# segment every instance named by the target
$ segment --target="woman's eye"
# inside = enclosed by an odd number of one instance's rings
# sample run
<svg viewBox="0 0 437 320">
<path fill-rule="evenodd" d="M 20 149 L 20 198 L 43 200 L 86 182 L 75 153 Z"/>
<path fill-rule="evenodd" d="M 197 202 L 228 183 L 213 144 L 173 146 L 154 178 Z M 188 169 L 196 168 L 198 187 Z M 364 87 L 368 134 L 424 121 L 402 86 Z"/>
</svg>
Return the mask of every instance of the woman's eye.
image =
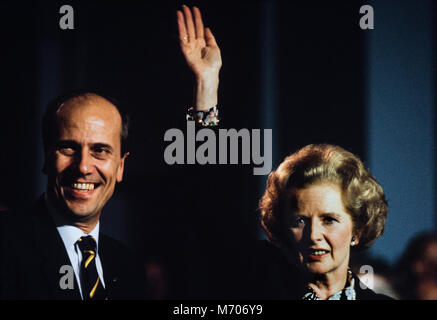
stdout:
<svg viewBox="0 0 437 320">
<path fill-rule="evenodd" d="M 299 227 L 304 225 L 305 224 L 305 220 L 301 217 L 295 217 L 293 220 L 293 227 Z"/>
<path fill-rule="evenodd" d="M 325 217 L 324 220 L 325 223 L 328 224 L 332 224 L 337 221 L 335 218 L 329 217 Z"/>
</svg>

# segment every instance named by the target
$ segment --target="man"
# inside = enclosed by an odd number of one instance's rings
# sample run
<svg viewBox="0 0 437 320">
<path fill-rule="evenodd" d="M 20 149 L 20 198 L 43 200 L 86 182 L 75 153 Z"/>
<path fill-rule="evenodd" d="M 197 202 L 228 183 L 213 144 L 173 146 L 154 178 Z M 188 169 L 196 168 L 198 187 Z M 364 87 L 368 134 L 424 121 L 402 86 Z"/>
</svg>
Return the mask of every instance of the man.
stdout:
<svg viewBox="0 0 437 320">
<path fill-rule="evenodd" d="M 127 137 L 127 126 L 116 106 L 105 98 L 94 93 L 82 93 L 63 98 L 48 109 L 43 120 L 43 137 L 45 152 L 44 172 L 48 176 L 47 191 L 30 209 L 3 214 L 2 219 L 2 250 L 3 254 L 1 286 L 3 298 L 14 299 L 105 299 L 144 298 L 145 286 L 144 275 L 141 266 L 121 243 L 99 233 L 99 221 L 103 208 L 114 192 L 116 183 L 122 181 L 125 161 L 128 154 L 124 149 L 124 144 Z M 69 284 L 67 275 L 68 271 L 74 271 L 74 282 Z"/>
<path fill-rule="evenodd" d="M 145 297 L 144 268 L 121 243 L 100 233 L 99 222 L 104 206 L 111 197 L 117 183 L 122 181 L 126 158 L 129 154 L 126 150 L 127 122 L 116 105 L 103 96 L 90 92 L 83 92 L 58 99 L 47 109 L 43 121 L 43 138 L 45 153 L 45 161 L 43 171 L 47 176 L 47 191 L 31 208 L 0 214 L 0 299 L 81 299 L 85 300 L 108 299 L 140 299 Z M 183 6 L 183 14 L 178 10 L 178 23 L 182 50 L 189 65 L 196 77 L 196 106 L 191 109 L 191 116 L 196 120 L 210 119 L 217 120 L 216 116 L 207 118 L 210 111 L 217 104 L 218 73 L 221 66 L 220 52 L 210 29 L 204 29 L 199 9 L 194 8 L 194 20 L 190 8 Z"/>
</svg>

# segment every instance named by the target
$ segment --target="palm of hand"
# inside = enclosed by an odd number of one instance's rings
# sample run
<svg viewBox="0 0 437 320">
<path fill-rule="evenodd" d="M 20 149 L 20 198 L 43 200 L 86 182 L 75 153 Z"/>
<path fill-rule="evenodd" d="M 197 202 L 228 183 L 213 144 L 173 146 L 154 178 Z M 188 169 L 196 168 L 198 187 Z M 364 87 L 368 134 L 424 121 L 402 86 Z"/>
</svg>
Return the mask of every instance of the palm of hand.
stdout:
<svg viewBox="0 0 437 320">
<path fill-rule="evenodd" d="M 197 76 L 204 74 L 210 71 L 218 71 L 222 64 L 220 52 L 220 48 L 216 47 L 207 46 L 204 39 L 196 39 L 189 42 L 182 44 L 182 50 L 186 59 L 188 64 L 195 74 Z"/>
</svg>

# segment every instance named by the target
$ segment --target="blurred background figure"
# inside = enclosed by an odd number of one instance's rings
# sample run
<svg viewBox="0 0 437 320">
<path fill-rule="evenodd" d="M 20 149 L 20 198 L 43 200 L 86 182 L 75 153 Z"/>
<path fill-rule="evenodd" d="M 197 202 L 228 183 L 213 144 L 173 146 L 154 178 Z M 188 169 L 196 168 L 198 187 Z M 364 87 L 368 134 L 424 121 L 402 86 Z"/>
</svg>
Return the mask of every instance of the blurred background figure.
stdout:
<svg viewBox="0 0 437 320">
<path fill-rule="evenodd" d="M 146 278 L 148 290 L 148 297 L 153 300 L 164 299 L 168 298 L 168 273 L 163 263 L 159 261 L 155 260 L 145 262 L 145 266 Z"/>
<path fill-rule="evenodd" d="M 397 264 L 398 279 L 396 285 L 402 299 L 427 300 L 437 300 L 437 234 L 433 232 L 428 232 L 420 234 L 411 240 L 404 253 Z"/>
</svg>

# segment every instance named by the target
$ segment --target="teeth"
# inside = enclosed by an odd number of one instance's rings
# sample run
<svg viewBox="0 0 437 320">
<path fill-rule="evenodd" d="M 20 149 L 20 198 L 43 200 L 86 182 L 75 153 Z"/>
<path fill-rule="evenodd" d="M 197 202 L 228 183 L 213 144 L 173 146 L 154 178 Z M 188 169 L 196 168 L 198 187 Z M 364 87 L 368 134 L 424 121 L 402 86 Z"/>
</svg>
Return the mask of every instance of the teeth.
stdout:
<svg viewBox="0 0 437 320">
<path fill-rule="evenodd" d="M 87 191 L 93 190 L 95 186 L 94 184 L 80 183 L 73 183 L 71 186 L 72 188 L 80 190 L 89 190 Z"/>
<path fill-rule="evenodd" d="M 311 254 L 316 255 L 322 255 L 326 253 L 326 251 L 322 250 L 318 250 L 320 251 L 313 251 L 313 253 Z"/>
</svg>

